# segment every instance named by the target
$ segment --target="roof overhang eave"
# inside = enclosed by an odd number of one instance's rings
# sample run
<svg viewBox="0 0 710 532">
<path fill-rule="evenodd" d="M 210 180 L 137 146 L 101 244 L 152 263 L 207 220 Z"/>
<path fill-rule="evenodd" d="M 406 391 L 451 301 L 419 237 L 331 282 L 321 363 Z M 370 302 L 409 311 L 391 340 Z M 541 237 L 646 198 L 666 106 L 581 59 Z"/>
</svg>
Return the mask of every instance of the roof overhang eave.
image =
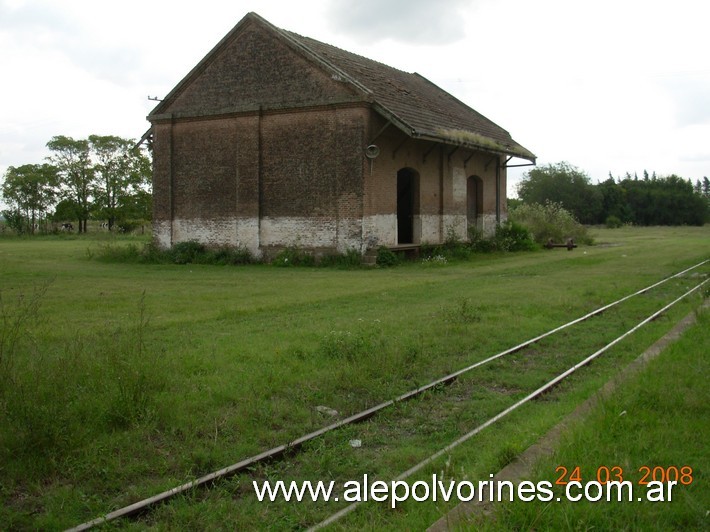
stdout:
<svg viewBox="0 0 710 532">
<path fill-rule="evenodd" d="M 533 164 L 536 164 L 536 156 L 520 145 L 520 149 L 510 148 L 499 145 L 494 146 L 459 140 L 454 139 L 448 136 L 418 131 L 395 114 L 377 102 L 373 102 L 373 109 L 408 136 L 415 139 L 429 141 L 454 146 L 462 147 L 466 149 L 488 153 L 513 157 L 526 160 Z M 491 140 L 491 144 L 496 142 Z"/>
<path fill-rule="evenodd" d="M 147 141 L 151 139 L 153 132 L 153 130 L 152 125 L 142 136 L 139 140 L 134 146 L 134 149 L 138 149 Z"/>
<path fill-rule="evenodd" d="M 453 140 L 444 136 L 434 135 L 426 133 L 421 133 L 414 131 L 412 137 L 417 139 L 440 143 L 448 145 L 461 147 L 466 149 L 499 155 L 504 155 L 526 160 L 534 164 L 536 163 L 536 156 L 527 150 L 521 147 L 522 149 L 509 148 L 501 146 L 497 147 L 471 142 L 459 141 Z"/>
<path fill-rule="evenodd" d="M 387 120 L 393 124 L 404 133 L 410 137 L 415 138 L 416 134 L 416 130 L 395 114 L 375 101 L 371 103 L 373 109 Z"/>
</svg>

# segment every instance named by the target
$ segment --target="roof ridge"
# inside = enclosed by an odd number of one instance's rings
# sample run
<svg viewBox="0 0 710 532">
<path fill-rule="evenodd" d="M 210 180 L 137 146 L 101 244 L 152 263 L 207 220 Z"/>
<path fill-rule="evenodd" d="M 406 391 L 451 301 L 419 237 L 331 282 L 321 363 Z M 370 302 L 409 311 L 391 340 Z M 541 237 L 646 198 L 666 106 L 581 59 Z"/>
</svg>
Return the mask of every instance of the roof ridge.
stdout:
<svg viewBox="0 0 710 532">
<path fill-rule="evenodd" d="M 425 131 L 411 122 L 405 110 L 393 107 L 388 99 L 391 95 L 383 94 L 381 84 L 386 84 L 416 101 L 408 104 L 417 106 L 419 113 L 431 112 L 456 123 L 462 109 L 471 114 L 478 123 L 478 128 L 472 128 L 461 125 L 435 128 L 430 132 L 442 139 L 457 144 L 474 144 L 480 148 L 511 153 L 534 161 L 535 156 L 514 140 L 508 131 L 419 73 L 405 71 L 390 65 L 322 41 L 287 30 L 280 30 L 282 34 L 306 49 L 321 62 L 338 71 L 343 72 L 347 78 L 366 88 L 373 98 L 373 103 L 404 131 L 411 135 L 426 135 Z M 416 82 L 425 84 L 434 91 L 428 95 L 420 92 L 416 86 Z M 368 70 L 379 71 L 379 81 L 371 79 Z M 460 109 L 447 108 L 450 104 Z"/>
<path fill-rule="evenodd" d="M 510 133 L 482 114 L 417 72 L 408 72 L 328 43 L 277 27 L 254 12 L 249 12 L 228 32 L 149 114 L 149 118 L 157 115 L 203 72 L 240 33 L 249 24 L 255 24 L 335 80 L 342 82 L 363 101 L 369 101 L 380 114 L 390 120 L 408 135 L 420 138 L 428 137 L 435 141 L 506 153 L 534 161 L 535 156 L 512 139 Z"/>
</svg>

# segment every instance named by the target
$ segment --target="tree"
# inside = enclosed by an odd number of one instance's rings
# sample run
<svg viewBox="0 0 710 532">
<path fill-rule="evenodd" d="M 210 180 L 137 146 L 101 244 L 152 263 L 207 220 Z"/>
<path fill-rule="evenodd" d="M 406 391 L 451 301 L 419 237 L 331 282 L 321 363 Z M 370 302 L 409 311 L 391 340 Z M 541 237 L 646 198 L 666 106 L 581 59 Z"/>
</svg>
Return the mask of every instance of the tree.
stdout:
<svg viewBox="0 0 710 532">
<path fill-rule="evenodd" d="M 152 192 L 149 190 L 140 190 L 126 197 L 124 202 L 122 203 L 121 212 L 124 219 L 149 220 L 152 218 Z"/>
<path fill-rule="evenodd" d="M 639 180 L 625 179 L 619 182 L 619 186 L 625 191 L 625 198 L 631 214 L 631 221 L 638 225 L 703 225 L 707 219 L 708 211 L 707 201 L 697 195 L 694 191 L 692 183 L 676 175 L 657 177 L 654 171 L 652 178 L 648 180 Z"/>
<path fill-rule="evenodd" d="M 47 147 L 54 153 L 48 159 L 57 167 L 60 180 L 61 195 L 66 199 L 74 203 L 76 207 L 79 233 L 86 232 L 87 223 L 89 216 L 94 184 L 94 173 L 91 162 L 89 141 L 83 139 L 79 140 L 64 136 L 55 136 L 47 143 Z"/>
<path fill-rule="evenodd" d="M 150 181 L 150 161 L 136 146 L 133 140 L 121 138 L 116 136 L 106 136 L 90 135 L 88 141 L 95 160 L 94 170 L 96 178 L 96 203 L 98 216 L 107 220 L 109 229 L 112 230 L 116 221 L 131 217 L 136 210 L 137 196 L 144 192 Z"/>
<path fill-rule="evenodd" d="M 537 203 L 542 204 L 549 202 L 559 203 L 567 210 L 573 214 L 578 221 L 584 224 L 596 223 L 600 221 L 602 210 L 602 196 L 600 191 L 590 182 L 590 178 L 582 171 L 566 162 L 561 162 L 536 168 L 523 175 L 523 179 L 518 185 L 518 196 L 527 204 Z"/>
<path fill-rule="evenodd" d="M 28 164 L 17 167 L 10 167 L 6 173 L 2 189 L 2 194 L 6 201 L 14 207 L 14 224 L 16 231 L 34 234 L 39 223 L 46 220 L 46 215 L 49 208 L 55 202 L 57 179 L 57 169 L 49 164 Z"/>
<path fill-rule="evenodd" d="M 606 222 L 609 217 L 616 217 L 620 222 L 625 223 L 632 221 L 632 214 L 627 201 L 627 192 L 621 185 L 616 183 L 612 177 L 597 185 L 597 188 L 600 192 L 602 196 L 602 207 L 600 221 Z"/>
<path fill-rule="evenodd" d="M 71 199 L 63 199 L 57 203 L 52 219 L 56 222 L 63 222 L 80 219 L 81 208 Z"/>
</svg>

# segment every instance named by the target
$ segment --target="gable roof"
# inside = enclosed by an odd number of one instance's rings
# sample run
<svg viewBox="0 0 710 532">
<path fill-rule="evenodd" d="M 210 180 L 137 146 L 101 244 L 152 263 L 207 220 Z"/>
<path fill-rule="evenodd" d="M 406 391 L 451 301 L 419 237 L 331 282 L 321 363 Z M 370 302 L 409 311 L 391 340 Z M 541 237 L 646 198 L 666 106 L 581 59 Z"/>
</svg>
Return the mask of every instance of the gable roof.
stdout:
<svg viewBox="0 0 710 532">
<path fill-rule="evenodd" d="M 417 73 L 408 73 L 319 41 L 290 32 L 276 27 L 255 13 L 248 13 L 165 98 L 151 113 L 148 118 L 159 115 L 205 67 L 238 33 L 243 26 L 251 22 L 259 24 L 333 77 L 348 84 L 359 95 L 359 99 L 370 102 L 376 111 L 410 137 L 517 157 L 535 162 L 535 155 L 512 139 L 508 132 L 465 104 Z"/>
<path fill-rule="evenodd" d="M 385 118 L 389 119 L 406 133 L 413 137 L 507 154 L 533 161 L 535 157 L 531 152 L 515 142 L 507 131 L 417 73 L 408 73 L 312 39 L 291 33 L 292 37 L 323 59 L 344 72 L 355 81 L 369 90 L 375 107 Z"/>
</svg>

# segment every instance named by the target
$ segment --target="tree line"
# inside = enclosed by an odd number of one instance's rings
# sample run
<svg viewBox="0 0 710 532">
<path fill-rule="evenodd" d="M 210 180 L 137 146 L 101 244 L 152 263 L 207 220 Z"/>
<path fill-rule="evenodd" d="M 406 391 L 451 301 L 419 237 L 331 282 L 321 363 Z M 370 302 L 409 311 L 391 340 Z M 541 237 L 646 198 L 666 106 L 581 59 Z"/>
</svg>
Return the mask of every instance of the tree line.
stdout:
<svg viewBox="0 0 710 532">
<path fill-rule="evenodd" d="M 91 135 L 86 139 L 76 139 L 60 135 L 52 138 L 46 145 L 51 153 L 44 164 L 28 164 L 8 168 L 0 191 L 4 200 L 11 207 L 2 213 L 7 225 L 19 232 L 33 234 L 39 229 L 46 232 L 50 222 L 77 222 L 78 233 L 86 232 L 88 219 L 105 220 L 110 231 L 129 220 L 147 220 L 151 218 L 152 202 L 151 182 L 152 170 L 151 160 L 136 144 L 135 140 L 112 136 Z"/>
<path fill-rule="evenodd" d="M 627 174 L 622 177 L 615 177 L 610 173 L 608 179 L 598 184 L 592 184 L 588 174 L 564 161 L 536 168 L 525 173 L 516 191 L 523 203 L 534 203 L 557 202 L 569 211 L 583 224 L 604 224 L 611 225 L 630 224 L 646 226 L 653 225 L 702 225 L 710 220 L 710 180 L 706 177 L 693 183 L 676 175 L 660 176 L 644 171 L 641 178 Z"/>
</svg>

